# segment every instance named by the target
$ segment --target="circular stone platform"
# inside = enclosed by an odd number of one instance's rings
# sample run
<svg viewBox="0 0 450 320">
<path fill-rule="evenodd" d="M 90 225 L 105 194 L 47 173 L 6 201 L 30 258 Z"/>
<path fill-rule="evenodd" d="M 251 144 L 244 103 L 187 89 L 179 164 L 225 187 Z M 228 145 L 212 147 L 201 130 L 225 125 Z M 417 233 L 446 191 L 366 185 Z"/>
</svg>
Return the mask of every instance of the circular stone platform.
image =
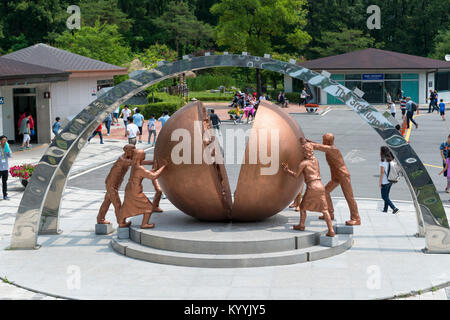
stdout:
<svg viewBox="0 0 450 320">
<path fill-rule="evenodd" d="M 130 239 L 118 239 L 116 235 L 111 242 L 112 247 L 118 252 L 128 257 L 158 263 L 181 266 L 217 268 L 242 267 L 253 267 L 294 264 L 322 259 L 342 253 L 352 246 L 352 236 L 347 234 L 337 234 L 332 244 L 325 246 L 320 245 L 320 238 L 326 234 L 327 230 L 325 222 L 318 219 L 320 214 L 314 213 L 309 214 L 306 223 L 306 230 L 302 232 L 291 229 L 299 220 L 299 213 L 288 209 L 276 215 L 261 222 L 243 223 L 235 223 L 201 222 L 176 210 L 153 214 L 151 220 L 157 226 L 153 229 L 139 229 L 143 216 L 131 218 L 132 224 L 130 231 Z"/>
</svg>

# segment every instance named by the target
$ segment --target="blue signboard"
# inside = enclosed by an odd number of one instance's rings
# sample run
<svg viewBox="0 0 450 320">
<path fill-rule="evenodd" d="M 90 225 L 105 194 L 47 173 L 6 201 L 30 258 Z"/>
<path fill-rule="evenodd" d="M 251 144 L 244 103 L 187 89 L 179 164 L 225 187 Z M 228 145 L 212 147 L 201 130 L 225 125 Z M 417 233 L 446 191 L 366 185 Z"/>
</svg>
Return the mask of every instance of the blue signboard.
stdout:
<svg viewBox="0 0 450 320">
<path fill-rule="evenodd" d="M 379 80 L 384 80 L 384 74 L 363 74 L 362 76 L 362 80 L 372 80 L 372 81 L 376 80 L 381 81 Z"/>
<path fill-rule="evenodd" d="M 4 103 L 4 97 L 0 97 L 0 105 L 3 105 Z"/>
</svg>

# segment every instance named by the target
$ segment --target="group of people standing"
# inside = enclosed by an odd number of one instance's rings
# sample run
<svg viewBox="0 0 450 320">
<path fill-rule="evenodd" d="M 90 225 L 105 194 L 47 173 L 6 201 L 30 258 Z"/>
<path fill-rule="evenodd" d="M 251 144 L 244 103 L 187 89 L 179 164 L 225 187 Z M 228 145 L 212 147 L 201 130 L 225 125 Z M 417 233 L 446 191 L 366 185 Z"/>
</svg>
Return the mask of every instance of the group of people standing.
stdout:
<svg viewBox="0 0 450 320">
<path fill-rule="evenodd" d="M 148 134 L 147 144 L 155 146 L 157 137 L 156 121 L 160 122 L 162 128 L 170 117 L 168 110 L 164 111 L 160 118 L 157 120 L 155 114 L 152 114 L 146 123 L 145 117 L 141 112 L 140 108 L 131 109 L 126 104 L 120 112 L 120 108 L 116 109 L 112 115 L 109 113 L 104 122 L 106 125 L 108 137 L 110 134 L 110 129 L 111 125 L 120 125 L 118 121 L 119 118 L 123 118 L 123 121 L 125 129 L 125 135 L 128 139 L 128 143 L 134 145 L 137 143 L 142 143 L 142 137 L 144 133 L 143 126 L 147 124 Z M 102 132 L 103 128 L 101 123 L 87 140 L 89 141 L 98 134 L 100 138 L 100 144 L 104 144 Z"/>
<path fill-rule="evenodd" d="M 229 106 L 235 108 L 235 114 L 231 116 L 235 123 L 242 123 L 242 118 L 244 115 L 246 119 L 248 124 L 251 116 L 253 122 L 256 115 L 260 102 L 264 100 L 272 100 L 268 94 L 262 94 L 258 99 L 256 91 L 252 94 L 244 93 L 240 92 L 236 92 L 233 98 L 232 104 Z"/>
</svg>

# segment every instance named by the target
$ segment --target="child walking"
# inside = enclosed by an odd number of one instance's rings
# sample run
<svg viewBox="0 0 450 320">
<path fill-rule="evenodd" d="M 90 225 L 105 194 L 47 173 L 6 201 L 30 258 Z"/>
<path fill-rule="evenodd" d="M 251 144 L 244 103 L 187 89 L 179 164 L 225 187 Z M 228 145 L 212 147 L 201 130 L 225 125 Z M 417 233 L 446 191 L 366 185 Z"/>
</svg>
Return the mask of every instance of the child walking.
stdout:
<svg viewBox="0 0 450 320">
<path fill-rule="evenodd" d="M 147 144 L 155 146 L 156 142 L 156 138 L 157 134 L 156 129 L 156 121 L 155 114 L 152 114 L 150 119 L 149 119 L 147 124 L 149 133 L 148 139 L 148 143 Z M 151 138 L 153 134 L 153 143 L 151 143 Z"/>
<path fill-rule="evenodd" d="M 443 99 L 441 99 L 440 102 L 439 107 L 440 111 L 440 115 L 442 116 L 443 121 L 445 121 L 445 106 L 446 108 L 444 101 L 443 103 Z"/>
</svg>

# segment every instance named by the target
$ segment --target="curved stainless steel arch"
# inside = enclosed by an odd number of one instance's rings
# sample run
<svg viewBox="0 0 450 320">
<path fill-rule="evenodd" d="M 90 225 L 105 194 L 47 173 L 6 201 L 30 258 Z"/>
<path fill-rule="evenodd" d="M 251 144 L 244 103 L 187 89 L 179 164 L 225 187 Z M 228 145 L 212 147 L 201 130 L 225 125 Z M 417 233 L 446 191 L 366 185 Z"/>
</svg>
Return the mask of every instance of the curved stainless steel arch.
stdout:
<svg viewBox="0 0 450 320">
<path fill-rule="evenodd" d="M 58 233 L 60 203 L 71 167 L 81 149 L 85 144 L 88 137 L 109 113 L 137 93 L 158 82 L 184 72 L 215 67 L 246 67 L 268 70 L 284 74 L 307 82 L 338 98 L 349 106 L 383 138 L 399 162 L 406 174 L 412 197 L 416 205 L 419 234 L 425 234 L 427 252 L 436 253 L 450 253 L 450 231 L 444 208 L 434 185 L 425 167 L 415 152 L 384 115 L 353 92 L 324 75 L 293 64 L 266 58 L 243 55 L 207 55 L 200 57 L 186 57 L 182 60 L 171 63 L 165 63 L 150 71 L 141 71 L 132 73 L 130 79 L 120 84 L 89 105 L 71 121 L 49 147 L 39 163 L 25 191 L 18 210 L 12 236 L 11 249 L 30 249 L 37 248 L 37 234 L 53 234 Z"/>
</svg>

